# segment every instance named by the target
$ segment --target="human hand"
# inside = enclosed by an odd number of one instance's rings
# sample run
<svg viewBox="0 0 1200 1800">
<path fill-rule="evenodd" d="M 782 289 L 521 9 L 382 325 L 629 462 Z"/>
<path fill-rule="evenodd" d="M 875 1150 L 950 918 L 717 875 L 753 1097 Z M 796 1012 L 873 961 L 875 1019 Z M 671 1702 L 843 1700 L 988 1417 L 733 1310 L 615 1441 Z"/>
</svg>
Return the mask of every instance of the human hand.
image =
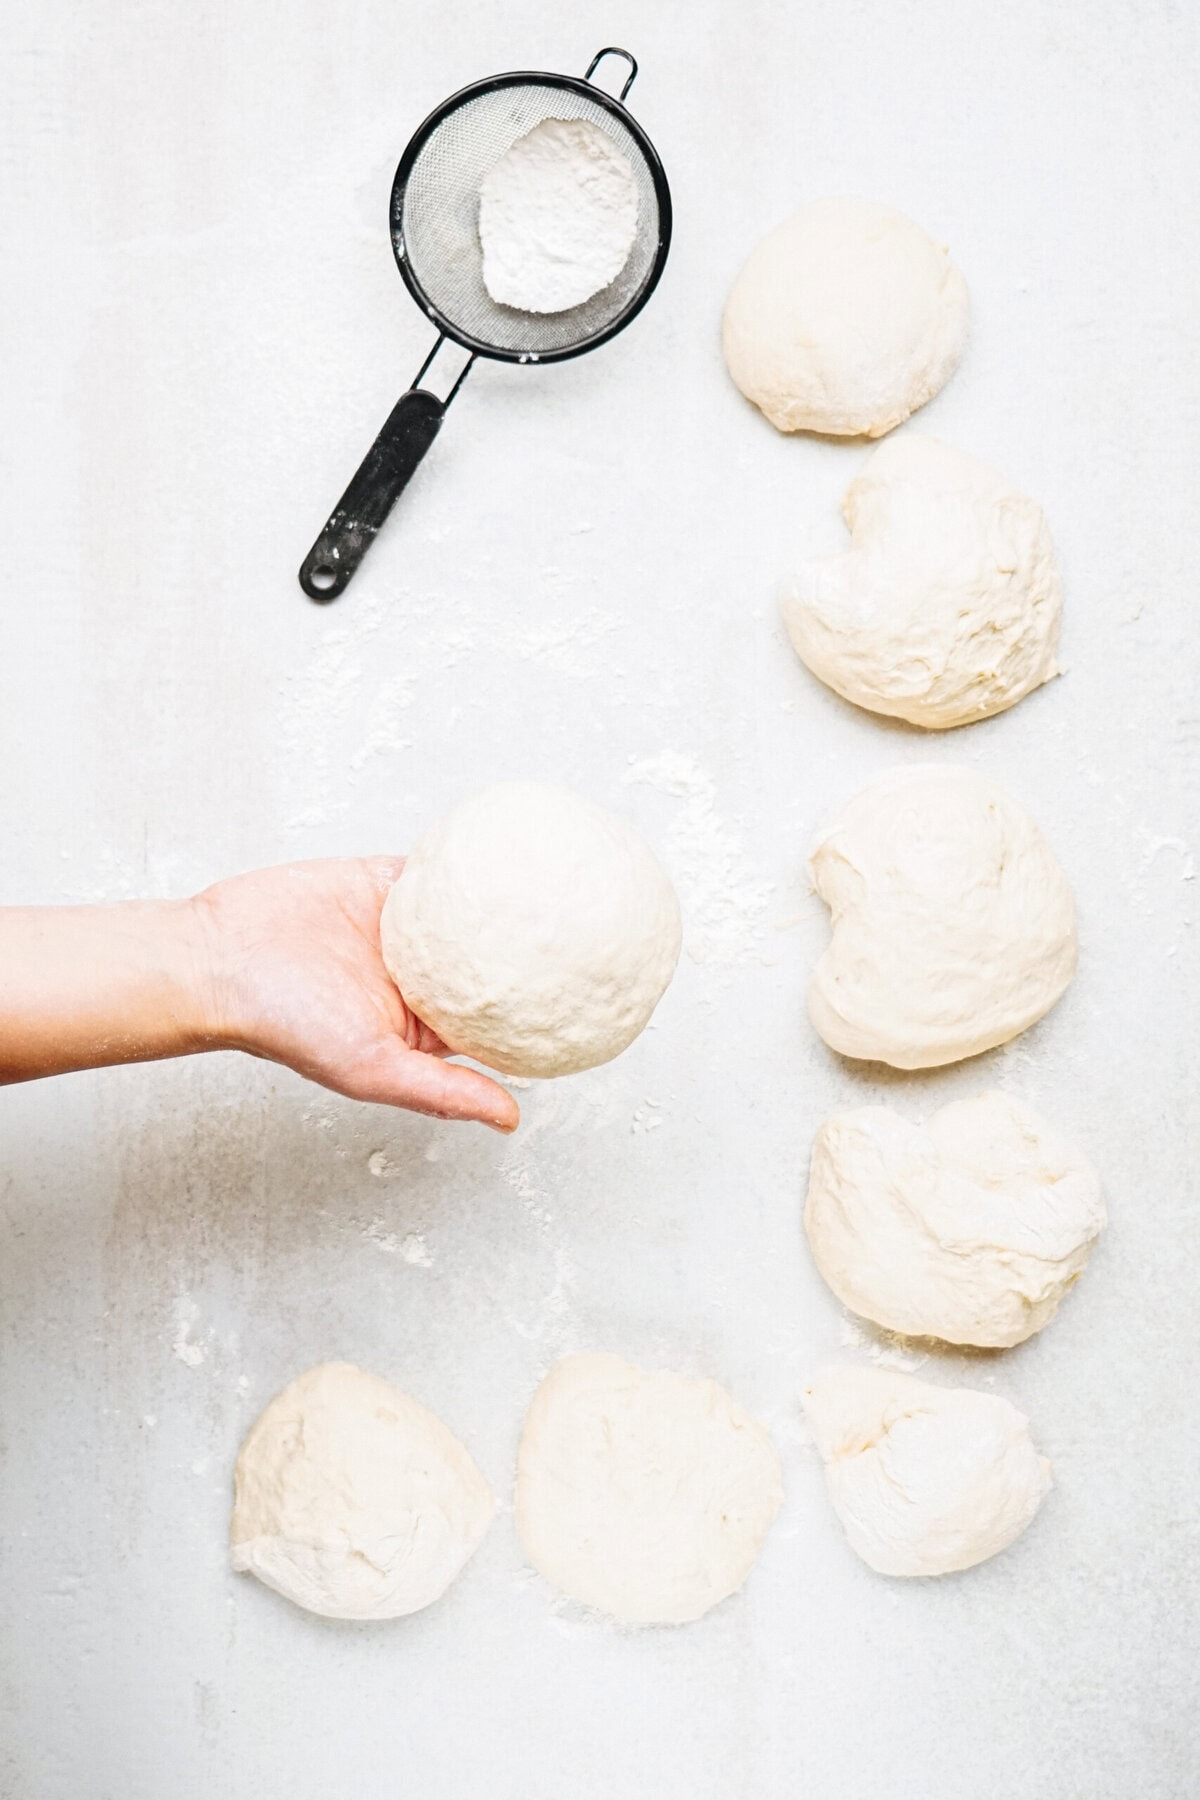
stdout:
<svg viewBox="0 0 1200 1800">
<path fill-rule="evenodd" d="M 378 925 L 385 896 L 403 868 L 403 858 L 370 857 L 309 861 L 250 872 L 215 884 L 190 902 L 206 947 L 205 964 L 210 971 L 207 1040 L 274 1060 L 349 1098 L 394 1105 L 448 1119 L 475 1120 L 507 1133 L 515 1129 L 520 1117 L 517 1103 L 503 1087 L 478 1071 L 443 1060 L 451 1053 L 437 1035 L 410 1011 L 382 961 Z"/>
</svg>

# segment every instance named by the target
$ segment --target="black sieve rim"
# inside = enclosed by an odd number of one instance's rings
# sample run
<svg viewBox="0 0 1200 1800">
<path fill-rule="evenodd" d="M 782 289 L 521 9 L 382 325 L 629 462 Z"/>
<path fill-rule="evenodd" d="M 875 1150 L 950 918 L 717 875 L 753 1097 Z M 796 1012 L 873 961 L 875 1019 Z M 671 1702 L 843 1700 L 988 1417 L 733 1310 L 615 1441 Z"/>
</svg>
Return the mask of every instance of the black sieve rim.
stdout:
<svg viewBox="0 0 1200 1800">
<path fill-rule="evenodd" d="M 648 301 L 660 279 L 672 236 L 672 210 L 670 192 L 663 164 L 645 131 L 621 102 L 585 78 L 535 71 L 514 71 L 489 77 L 464 87 L 442 102 L 417 129 L 402 155 L 393 182 L 390 207 L 390 234 L 396 263 L 410 293 L 442 334 L 477 356 L 517 363 L 546 363 L 568 359 L 595 348 L 625 328 Z M 616 118 L 637 144 L 650 172 L 658 209 L 658 243 L 651 269 L 642 287 L 604 327 L 574 344 L 536 353 L 493 345 L 461 329 L 430 300 L 406 255 L 403 236 L 403 210 L 408 181 L 417 158 L 430 136 L 448 115 L 467 102 L 491 92 L 514 86 L 543 86 L 570 91 L 590 100 Z"/>
</svg>

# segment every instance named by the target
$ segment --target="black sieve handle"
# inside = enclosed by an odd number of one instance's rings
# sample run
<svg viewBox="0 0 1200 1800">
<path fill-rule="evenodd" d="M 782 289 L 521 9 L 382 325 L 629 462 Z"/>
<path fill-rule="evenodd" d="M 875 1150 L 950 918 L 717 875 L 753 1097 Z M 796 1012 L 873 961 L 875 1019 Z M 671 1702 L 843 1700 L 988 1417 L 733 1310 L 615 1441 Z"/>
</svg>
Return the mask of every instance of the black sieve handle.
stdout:
<svg viewBox="0 0 1200 1800">
<path fill-rule="evenodd" d="M 476 359 L 472 351 L 443 398 L 421 386 L 447 337 L 440 334 L 410 388 L 398 401 L 299 571 L 300 586 L 311 599 L 321 604 L 334 600 L 345 590 L 372 542 L 439 431 L 446 411 Z"/>
<path fill-rule="evenodd" d="M 438 433 L 448 404 L 425 389 L 413 388 L 401 396 L 299 570 L 299 580 L 304 591 L 314 602 L 332 602 L 344 590 L 394 505 Z"/>
</svg>

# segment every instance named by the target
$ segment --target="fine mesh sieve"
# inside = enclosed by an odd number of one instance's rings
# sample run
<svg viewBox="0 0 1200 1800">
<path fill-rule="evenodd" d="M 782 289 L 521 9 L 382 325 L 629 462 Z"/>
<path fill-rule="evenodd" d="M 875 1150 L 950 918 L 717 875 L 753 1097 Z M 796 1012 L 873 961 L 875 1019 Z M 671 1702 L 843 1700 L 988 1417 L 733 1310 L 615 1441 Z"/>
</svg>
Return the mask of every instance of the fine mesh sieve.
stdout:
<svg viewBox="0 0 1200 1800">
<path fill-rule="evenodd" d="M 522 363 L 560 361 L 598 346 L 627 325 L 649 298 L 665 264 L 671 233 L 671 204 L 665 173 L 651 142 L 623 105 L 638 69 L 630 53 L 611 46 L 597 53 L 583 78 L 528 72 L 505 73 L 474 84 L 449 98 L 419 128 L 401 158 L 392 189 L 390 221 L 394 254 L 407 287 L 438 328 L 439 337 L 410 389 L 402 396 L 299 571 L 301 585 L 310 598 L 324 603 L 340 595 L 435 436 L 449 405 L 477 356 Z M 478 225 L 480 187 L 485 175 L 514 143 L 546 118 L 587 120 L 608 134 L 632 168 L 638 196 L 637 234 L 626 263 L 609 285 L 580 304 L 558 313 L 532 314 L 494 302 L 484 283 Z M 420 385 L 447 338 L 471 353 L 444 400 Z M 623 57 L 630 70 L 618 100 L 601 91 L 590 79 L 607 56 Z"/>
</svg>

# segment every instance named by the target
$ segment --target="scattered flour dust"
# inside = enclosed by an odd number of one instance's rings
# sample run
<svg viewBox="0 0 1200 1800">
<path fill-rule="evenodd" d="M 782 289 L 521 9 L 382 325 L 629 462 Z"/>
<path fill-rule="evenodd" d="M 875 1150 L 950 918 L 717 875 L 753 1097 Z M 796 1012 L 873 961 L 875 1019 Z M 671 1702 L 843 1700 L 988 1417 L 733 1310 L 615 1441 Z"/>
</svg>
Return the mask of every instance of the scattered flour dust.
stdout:
<svg viewBox="0 0 1200 1800">
<path fill-rule="evenodd" d="M 194 1341 L 191 1334 L 199 1315 L 198 1305 L 190 1296 L 182 1295 L 175 1300 L 173 1311 L 174 1335 L 172 1343 L 173 1354 L 188 1367 L 197 1368 L 206 1360 L 207 1348 L 204 1343 Z"/>
<path fill-rule="evenodd" d="M 420 741 L 421 686 L 459 668 L 495 637 L 495 622 L 456 595 L 452 607 L 445 597 L 404 591 L 383 594 L 367 583 L 356 591 L 345 609 L 325 609 L 315 616 L 305 649 L 276 680 L 269 737 L 269 782 L 284 834 L 321 844 L 321 828 L 348 815 L 356 803 L 355 791 L 405 779 L 402 771 Z M 539 570 L 542 585 L 562 590 L 563 606 L 536 626 L 505 632 L 505 650 L 522 664 L 538 665 L 572 680 L 591 680 L 596 674 L 595 650 L 619 628 L 620 616 L 598 606 L 580 606 L 574 579 L 555 565 Z M 140 875 L 111 873 L 92 899 L 142 891 Z M 421 529 L 427 542 L 439 536 L 424 504 L 419 523 L 410 518 L 407 530 Z M 456 703 L 442 722 L 447 730 L 464 710 Z M 622 671 L 615 670 L 618 697 Z M 182 891 L 169 883 L 163 893 Z"/>
<path fill-rule="evenodd" d="M 346 811 L 349 803 L 340 792 L 341 767 L 335 767 L 331 727 L 340 722 L 359 695 L 363 672 L 363 642 L 375 634 L 382 603 L 369 601 L 353 624 L 339 622 L 330 628 L 302 667 L 288 674 L 281 683 L 275 737 L 281 774 L 299 772 L 303 783 L 303 799 L 297 794 L 295 811 L 284 822 L 286 830 L 295 831 L 326 822 Z"/>
<path fill-rule="evenodd" d="M 913 1340 L 881 1329 L 870 1330 L 849 1315 L 845 1315 L 840 1336 L 841 1347 L 857 1350 L 868 1356 L 872 1362 L 883 1368 L 908 1373 L 915 1371 L 929 1361 L 929 1352 L 913 1348 Z"/>
<path fill-rule="evenodd" d="M 1149 869 L 1164 851 L 1173 853 L 1178 859 L 1179 878 L 1186 882 L 1194 880 L 1196 876 L 1195 856 L 1184 839 L 1177 836 L 1156 836 L 1142 826 L 1137 832 L 1143 846 L 1141 865 L 1142 870 Z"/>
<path fill-rule="evenodd" d="M 368 717 L 366 738 L 349 760 L 349 769 L 357 774 L 373 757 L 404 751 L 413 747 L 414 740 L 405 728 L 408 722 L 406 716 L 414 697 L 414 687 L 411 677 L 398 675 L 390 678 L 381 685 L 373 701 Z"/>
<path fill-rule="evenodd" d="M 409 726 L 415 687 L 412 677 L 402 673 L 383 679 L 367 697 L 364 687 L 390 659 L 399 618 L 413 630 L 420 609 L 410 603 L 401 615 L 394 601 L 369 592 L 356 600 L 353 610 L 321 620 L 321 636 L 303 663 L 287 672 L 278 683 L 274 732 L 274 775 L 283 792 L 284 829 L 296 834 L 344 815 L 352 803 L 346 790 L 375 759 L 408 751 L 415 741 Z"/>
<path fill-rule="evenodd" d="M 664 1116 L 661 1110 L 659 1101 L 647 1098 L 634 1111 L 631 1118 L 631 1132 L 635 1135 L 651 1132 L 661 1127 L 664 1121 Z"/>
<path fill-rule="evenodd" d="M 569 1205 L 560 1216 L 563 1187 L 562 1158 L 583 1141 L 599 1145 L 613 1131 L 627 1129 L 636 1134 L 656 1130 L 669 1118 L 669 1099 L 646 1097 L 631 1107 L 628 1077 L 618 1061 L 563 1079 L 508 1078 L 507 1085 L 522 1090 L 523 1127 L 503 1150 L 496 1169 L 503 1181 L 517 1199 L 553 1271 L 548 1283 L 519 1313 L 506 1314 L 506 1321 L 516 1335 L 549 1351 L 566 1349 L 572 1320 L 576 1319 L 580 1272 L 575 1253 L 575 1225 Z"/>
<path fill-rule="evenodd" d="M 554 1273 L 552 1286 L 534 1303 L 532 1311 L 523 1318 L 512 1313 L 506 1314 L 506 1323 L 523 1341 L 536 1343 L 561 1342 L 563 1332 L 572 1312 L 577 1282 L 577 1270 L 566 1249 L 559 1245 L 553 1252 Z"/>
<path fill-rule="evenodd" d="M 563 615 L 552 618 L 536 629 L 524 629 L 514 642 L 520 660 L 541 663 L 559 673 L 579 679 L 587 679 L 596 673 L 595 662 L 586 654 L 615 631 L 619 621 L 610 613 L 594 608 L 575 608 Z"/>
<path fill-rule="evenodd" d="M 411 1265 L 426 1268 L 433 1268 L 433 1257 L 428 1251 L 424 1237 L 420 1233 L 410 1232 L 402 1236 L 387 1229 L 385 1219 L 376 1216 L 364 1230 L 364 1236 L 381 1251 L 390 1255 L 397 1255 Z"/>
<path fill-rule="evenodd" d="M 626 783 L 649 785 L 681 802 L 662 844 L 663 860 L 680 891 L 685 923 L 685 940 L 689 956 L 697 963 L 730 966 L 767 960 L 764 951 L 764 918 L 776 885 L 758 876 L 745 859 L 740 835 L 721 819 L 716 809 L 716 783 L 692 758 L 671 749 L 656 756 L 630 759 L 625 776 Z"/>
</svg>

